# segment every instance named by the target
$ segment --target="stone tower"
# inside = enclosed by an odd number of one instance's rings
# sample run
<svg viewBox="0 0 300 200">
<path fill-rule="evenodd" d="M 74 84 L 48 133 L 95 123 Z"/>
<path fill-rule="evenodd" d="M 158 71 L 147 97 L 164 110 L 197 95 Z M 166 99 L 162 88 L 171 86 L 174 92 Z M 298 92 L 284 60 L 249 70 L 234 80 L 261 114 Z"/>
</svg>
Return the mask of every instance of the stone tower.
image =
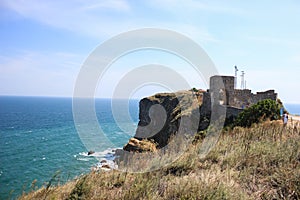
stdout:
<svg viewBox="0 0 300 200">
<path fill-rule="evenodd" d="M 234 83 L 235 81 L 234 76 L 212 76 L 210 79 L 210 91 L 213 104 L 214 103 L 219 103 L 222 105 L 232 105 L 234 102 L 234 97 L 233 99 L 234 93 Z"/>
</svg>

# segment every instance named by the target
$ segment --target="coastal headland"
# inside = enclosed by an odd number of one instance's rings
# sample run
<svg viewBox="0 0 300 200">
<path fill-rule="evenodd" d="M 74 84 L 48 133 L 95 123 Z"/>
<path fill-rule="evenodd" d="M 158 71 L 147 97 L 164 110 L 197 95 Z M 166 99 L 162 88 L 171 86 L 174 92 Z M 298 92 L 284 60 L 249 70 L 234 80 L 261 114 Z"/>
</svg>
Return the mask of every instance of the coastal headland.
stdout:
<svg viewBox="0 0 300 200">
<path fill-rule="evenodd" d="M 139 123 L 134 137 L 124 146 L 122 150 L 116 151 L 118 158 L 117 162 L 120 168 L 108 170 L 97 170 L 61 185 L 50 185 L 21 196 L 20 199 L 237 199 L 300 199 L 300 140 L 299 117 L 290 115 L 288 126 L 284 127 L 279 112 L 281 104 L 274 90 L 252 94 L 250 90 L 241 91 L 234 89 L 234 80 L 230 77 L 215 76 L 211 78 L 210 88 L 206 90 L 193 89 L 174 93 L 161 93 L 142 99 L 139 104 Z M 218 139 L 204 156 L 200 156 L 207 137 L 211 139 L 216 131 L 219 131 Z M 234 121 L 238 120 L 254 122 L 249 125 L 240 126 Z M 217 130 L 213 125 L 221 125 L 221 129 Z M 263 112 L 256 112 L 260 108 Z M 126 152 L 133 153 L 127 156 Z"/>
<path fill-rule="evenodd" d="M 198 132 L 207 129 L 214 117 L 213 121 L 220 119 L 225 126 L 229 123 L 233 122 L 243 110 L 260 101 L 267 99 L 277 101 L 277 94 L 274 90 L 270 90 L 263 92 L 258 92 L 254 94 L 248 89 L 235 89 L 234 85 L 235 77 L 231 76 L 214 76 L 210 78 L 210 87 L 208 90 L 194 89 L 187 91 L 179 91 L 175 93 L 161 93 L 142 99 L 139 104 L 139 123 L 134 138 L 130 139 L 129 143 L 125 145 L 123 149 L 126 151 L 146 151 L 151 150 L 139 141 L 144 140 L 152 141 L 159 148 L 165 147 L 172 135 L 181 134 L 182 131 L 189 135 L 193 135 Z M 189 121 L 186 125 L 183 123 Z M 122 154 L 119 150 L 117 153 Z"/>
</svg>

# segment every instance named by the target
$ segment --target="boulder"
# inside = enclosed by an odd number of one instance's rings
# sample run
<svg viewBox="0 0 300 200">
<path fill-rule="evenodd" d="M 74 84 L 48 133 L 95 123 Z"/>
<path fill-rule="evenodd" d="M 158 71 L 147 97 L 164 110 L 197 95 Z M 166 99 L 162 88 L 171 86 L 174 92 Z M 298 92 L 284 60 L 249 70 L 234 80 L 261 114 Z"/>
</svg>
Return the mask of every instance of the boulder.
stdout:
<svg viewBox="0 0 300 200">
<path fill-rule="evenodd" d="M 123 148 L 125 151 L 136 152 L 143 152 L 147 151 L 154 152 L 158 149 L 156 149 L 156 144 L 148 140 L 140 140 L 135 138 L 131 138 L 129 141 Z"/>
<path fill-rule="evenodd" d="M 103 169 L 111 169 L 111 167 L 107 164 L 105 164 L 100 167 Z"/>
</svg>

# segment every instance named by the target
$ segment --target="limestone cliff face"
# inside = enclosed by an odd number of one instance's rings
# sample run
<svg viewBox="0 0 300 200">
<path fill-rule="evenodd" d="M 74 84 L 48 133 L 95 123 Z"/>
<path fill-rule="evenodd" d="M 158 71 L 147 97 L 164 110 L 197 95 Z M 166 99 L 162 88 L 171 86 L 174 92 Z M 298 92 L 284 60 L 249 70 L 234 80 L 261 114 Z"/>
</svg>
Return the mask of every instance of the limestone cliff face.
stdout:
<svg viewBox="0 0 300 200">
<path fill-rule="evenodd" d="M 166 146 L 171 136 L 175 134 L 179 134 L 192 135 L 196 133 L 199 128 L 200 110 L 200 106 L 202 101 L 202 97 L 200 93 L 196 93 L 191 91 L 180 91 L 182 92 L 170 93 L 161 93 L 142 99 L 139 104 L 139 121 L 137 129 L 134 138 L 138 140 L 144 140 L 146 139 L 153 142 L 157 145 L 157 149 Z M 129 142 L 129 143 L 125 145 L 123 149 L 127 151 L 140 151 L 138 147 Z"/>
</svg>

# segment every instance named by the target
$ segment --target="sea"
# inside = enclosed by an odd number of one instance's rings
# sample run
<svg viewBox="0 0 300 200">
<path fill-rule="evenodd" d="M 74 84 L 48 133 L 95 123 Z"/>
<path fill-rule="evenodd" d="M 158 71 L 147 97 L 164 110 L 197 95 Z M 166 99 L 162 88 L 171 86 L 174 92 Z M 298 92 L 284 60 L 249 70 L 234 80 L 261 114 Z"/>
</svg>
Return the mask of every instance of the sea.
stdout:
<svg viewBox="0 0 300 200">
<path fill-rule="evenodd" d="M 139 100 L 128 100 L 96 99 L 94 100 L 96 116 L 102 131 L 105 133 L 106 138 L 110 141 L 109 146 L 106 140 L 100 141 L 94 154 L 88 156 L 88 151 L 93 150 L 86 147 L 85 142 L 81 139 L 83 134 L 78 132 L 80 124 L 74 122 L 72 102 L 72 98 L 38 97 L 0 96 L 0 199 L 15 199 L 23 193 L 44 186 L 62 184 L 79 176 L 90 172 L 92 167 L 97 166 L 102 159 L 108 160 L 112 160 L 115 149 L 123 147 L 134 134 L 138 120 L 138 114 Z M 127 104 L 130 118 L 129 121 L 122 122 L 122 127 L 120 127 L 120 123 L 116 122 L 112 108 L 122 111 Z M 285 107 L 290 113 L 300 115 L 300 104 L 286 104 Z M 124 122 L 126 127 L 124 130 Z"/>
<path fill-rule="evenodd" d="M 15 199 L 24 192 L 28 192 L 42 186 L 62 184 L 79 176 L 87 173 L 103 159 L 108 160 L 113 159 L 113 151 L 118 148 L 122 148 L 134 134 L 138 120 L 138 108 L 139 100 L 114 100 L 114 106 L 115 110 L 120 110 L 127 104 L 129 109 L 130 121 L 127 122 L 127 128 L 123 128 L 115 121 L 112 109 L 112 99 L 95 99 L 95 108 L 98 121 L 101 128 L 110 142 L 111 147 L 107 145 L 107 141 L 99 142 L 96 153 L 88 156 L 88 151 L 95 150 L 87 148 L 78 133 L 77 128 L 81 124 L 75 124 L 73 119 L 72 104 L 72 98 L 38 97 L 30 97 L 0 96 L 0 199 Z"/>
</svg>

